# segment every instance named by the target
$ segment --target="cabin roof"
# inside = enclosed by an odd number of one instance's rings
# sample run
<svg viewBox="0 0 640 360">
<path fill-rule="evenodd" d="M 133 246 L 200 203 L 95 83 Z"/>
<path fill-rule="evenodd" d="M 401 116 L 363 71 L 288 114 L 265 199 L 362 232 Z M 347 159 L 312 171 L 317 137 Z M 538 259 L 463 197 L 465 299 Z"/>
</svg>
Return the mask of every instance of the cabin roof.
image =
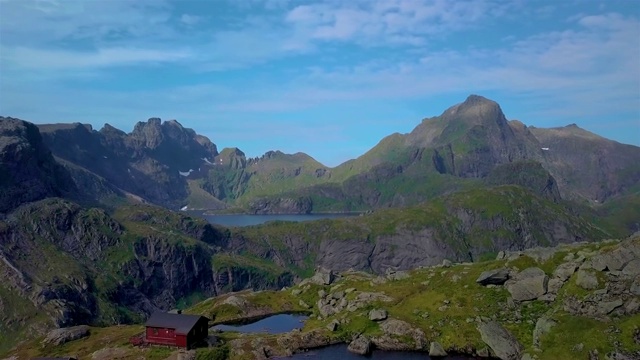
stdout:
<svg viewBox="0 0 640 360">
<path fill-rule="evenodd" d="M 206 317 L 198 315 L 175 314 L 162 312 L 154 312 L 144 325 L 148 327 L 169 328 L 175 329 L 175 333 L 186 335 L 196 324 L 201 319 L 209 320 Z"/>
</svg>

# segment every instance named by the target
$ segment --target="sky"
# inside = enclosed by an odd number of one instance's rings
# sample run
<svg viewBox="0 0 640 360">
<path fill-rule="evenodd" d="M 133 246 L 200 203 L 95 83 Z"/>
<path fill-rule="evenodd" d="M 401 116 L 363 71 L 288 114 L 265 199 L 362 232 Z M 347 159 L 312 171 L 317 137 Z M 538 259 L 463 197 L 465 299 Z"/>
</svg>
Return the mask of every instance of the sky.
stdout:
<svg viewBox="0 0 640 360">
<path fill-rule="evenodd" d="M 176 120 L 210 138 L 220 148 L 237 147 L 253 158 L 267 151 L 304 152 L 331 167 L 364 153 L 389 134 L 410 132 L 423 118 L 435 116 L 474 93 L 498 101 L 508 119 L 516 119 L 535 127 L 553 127 L 574 124 L 619 142 L 640 145 L 640 0 L 619 1 L 453 0 L 130 0 L 0 0 L 0 115 L 16 117 L 37 123 L 78 122 L 89 123 L 99 130 L 106 122 L 129 133 L 137 122 L 153 117 Z"/>
</svg>

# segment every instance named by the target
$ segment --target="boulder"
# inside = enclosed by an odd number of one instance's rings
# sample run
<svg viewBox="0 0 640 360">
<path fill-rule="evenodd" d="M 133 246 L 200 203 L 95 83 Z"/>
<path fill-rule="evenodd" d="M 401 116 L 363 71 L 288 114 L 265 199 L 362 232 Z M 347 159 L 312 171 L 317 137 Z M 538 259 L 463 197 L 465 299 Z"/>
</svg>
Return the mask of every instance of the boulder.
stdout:
<svg viewBox="0 0 640 360">
<path fill-rule="evenodd" d="M 327 329 L 330 331 L 336 331 L 339 325 L 339 321 L 334 319 L 327 325 Z"/>
<path fill-rule="evenodd" d="M 477 357 L 483 358 L 487 358 L 490 357 L 490 353 L 488 348 L 486 347 L 479 349 L 476 353 Z"/>
<path fill-rule="evenodd" d="M 478 327 L 482 339 L 491 349 L 497 358 L 504 360 L 520 360 L 521 354 L 523 350 L 523 347 L 511 333 L 495 321 L 482 322 Z"/>
<path fill-rule="evenodd" d="M 605 315 L 610 313 L 617 308 L 623 305 L 623 301 L 620 299 L 616 299 L 618 300 L 609 301 L 605 301 L 597 303 L 597 312 L 602 315 Z"/>
<path fill-rule="evenodd" d="M 550 331 L 552 327 L 558 324 L 553 320 L 546 317 L 542 317 L 537 320 L 535 328 L 533 334 L 533 345 L 536 349 L 540 347 L 540 337 Z"/>
<path fill-rule="evenodd" d="M 444 357 L 448 355 L 441 344 L 437 342 L 431 342 L 429 350 L 429 356 L 432 357 Z"/>
<path fill-rule="evenodd" d="M 313 276 L 310 280 L 311 282 L 316 284 L 319 285 L 329 285 L 334 281 L 335 277 L 335 276 L 332 270 L 321 267 L 317 268 L 315 273 Z"/>
<path fill-rule="evenodd" d="M 374 309 L 369 312 L 369 319 L 373 321 L 381 321 L 387 319 L 388 314 L 386 310 L 382 309 Z"/>
<path fill-rule="evenodd" d="M 634 256 L 632 252 L 626 249 L 622 248 L 614 249 L 616 250 L 601 253 L 591 258 L 591 266 L 595 269 L 599 271 L 609 270 L 610 271 L 622 270 L 625 264 L 630 261 L 633 260 Z"/>
<path fill-rule="evenodd" d="M 622 270 L 623 275 L 634 276 L 640 275 L 640 259 L 634 259 L 625 265 L 623 269 Z"/>
<path fill-rule="evenodd" d="M 44 344 L 51 344 L 56 346 L 75 340 L 89 336 L 90 332 L 89 327 L 85 325 L 56 329 L 49 332 L 43 341 Z"/>
<path fill-rule="evenodd" d="M 374 338 L 374 342 L 377 347 L 383 350 L 420 350 L 425 349 L 428 345 L 424 333 L 421 329 L 413 327 L 412 325 L 404 321 L 390 318 L 380 323 L 380 328 L 383 332 L 383 336 Z M 411 338 L 414 343 L 413 345 L 407 344 L 406 341 L 397 341 L 403 338 Z"/>
<path fill-rule="evenodd" d="M 526 301 L 535 299 L 543 295 L 547 292 L 548 278 L 542 269 L 533 267 L 524 270 L 516 275 L 510 284 L 508 284 L 507 289 L 515 301 Z"/>
<path fill-rule="evenodd" d="M 388 280 L 402 280 L 410 277 L 410 275 L 405 271 L 399 271 L 388 268 L 385 273 Z"/>
<path fill-rule="evenodd" d="M 446 259 L 445 258 L 442 262 L 442 267 L 446 267 L 447 268 L 452 266 L 452 262 L 450 260 Z"/>
<path fill-rule="evenodd" d="M 104 348 L 96 351 L 92 353 L 91 360 L 107 360 L 120 359 L 125 357 L 127 353 L 127 350 L 123 348 L 111 348 L 107 347 L 109 348 Z"/>
<path fill-rule="evenodd" d="M 640 275 L 639 275 L 633 280 L 635 281 L 631 284 L 630 289 L 631 294 L 635 295 L 640 296 Z"/>
<path fill-rule="evenodd" d="M 577 274 L 576 284 L 584 289 L 589 290 L 593 290 L 597 288 L 599 284 L 598 285 L 598 280 L 594 273 L 584 270 L 579 270 Z"/>
<path fill-rule="evenodd" d="M 348 351 L 361 355 L 368 355 L 371 350 L 371 341 L 367 337 L 360 335 L 355 339 L 350 342 L 348 346 Z"/>
<path fill-rule="evenodd" d="M 489 270 L 482 273 L 476 281 L 478 283 L 485 286 L 489 284 L 500 285 L 504 284 L 509 278 L 509 270 L 505 268 L 501 268 L 499 269 Z"/>
<path fill-rule="evenodd" d="M 548 283 L 548 287 L 547 292 L 553 294 L 557 294 L 560 289 L 561 289 L 565 282 L 562 280 L 558 278 L 551 278 Z"/>
<path fill-rule="evenodd" d="M 562 280 L 563 282 L 568 280 L 574 273 L 578 267 L 579 266 L 575 263 L 571 262 L 569 263 L 565 263 L 558 266 L 555 270 L 552 277 Z"/>
<path fill-rule="evenodd" d="M 631 315 L 631 314 L 635 314 L 640 308 L 640 302 L 635 298 L 630 298 L 625 305 L 625 313 Z"/>
<path fill-rule="evenodd" d="M 228 297 L 221 303 L 230 305 L 243 309 L 247 306 L 247 302 L 244 298 L 237 296 L 233 295 Z"/>
</svg>

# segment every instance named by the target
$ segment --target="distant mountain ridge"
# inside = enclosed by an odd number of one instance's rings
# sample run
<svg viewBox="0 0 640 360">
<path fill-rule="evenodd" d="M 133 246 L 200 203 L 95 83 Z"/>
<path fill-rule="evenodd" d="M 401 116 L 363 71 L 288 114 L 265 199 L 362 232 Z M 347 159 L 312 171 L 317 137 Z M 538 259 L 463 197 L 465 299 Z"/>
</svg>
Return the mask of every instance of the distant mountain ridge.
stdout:
<svg viewBox="0 0 640 360">
<path fill-rule="evenodd" d="M 221 209 L 233 206 L 257 213 L 301 213 L 317 211 L 346 211 L 412 205 L 439 195 L 478 185 L 492 178 L 492 172 L 504 165 L 522 162 L 530 165 L 516 167 L 522 172 L 545 178 L 533 162 L 539 163 L 552 179 L 554 196 L 597 204 L 619 196 L 636 193 L 640 190 L 640 148 L 605 139 L 573 125 L 564 128 L 544 129 L 527 126 L 518 121 L 508 121 L 497 102 L 473 94 L 463 102 L 446 109 L 441 115 L 425 119 L 408 134 L 392 134 L 361 156 L 331 169 L 304 153 L 290 155 L 273 150 L 258 158 L 249 158 L 238 148 L 228 148 L 218 152 L 217 146 L 207 138 L 173 120 L 163 122 L 156 117 L 137 124 L 129 135 L 107 124 L 98 131 L 85 124 L 38 124 L 43 142 L 72 175 L 77 186 L 88 184 L 109 198 L 127 196 L 174 209 L 184 208 Z"/>
</svg>

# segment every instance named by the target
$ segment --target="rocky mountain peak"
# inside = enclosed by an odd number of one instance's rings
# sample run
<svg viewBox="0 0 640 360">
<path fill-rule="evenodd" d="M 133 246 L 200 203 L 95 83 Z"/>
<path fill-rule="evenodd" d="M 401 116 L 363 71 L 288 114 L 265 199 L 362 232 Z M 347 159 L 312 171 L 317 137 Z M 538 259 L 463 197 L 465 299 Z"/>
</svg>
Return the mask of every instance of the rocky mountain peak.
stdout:
<svg viewBox="0 0 640 360">
<path fill-rule="evenodd" d="M 163 139 L 163 135 L 160 118 L 151 118 L 146 122 L 138 122 L 135 126 L 133 132 L 131 133 L 131 137 L 141 143 L 141 145 L 150 149 L 154 149 L 161 143 Z"/>
<path fill-rule="evenodd" d="M 123 131 L 118 129 L 107 123 L 105 123 L 103 127 L 99 130 L 100 133 L 104 135 L 111 134 L 124 137 L 127 134 Z"/>
<path fill-rule="evenodd" d="M 443 117 L 453 120 L 463 121 L 471 125 L 485 125 L 488 123 L 498 123 L 504 126 L 507 122 L 506 119 L 498 103 L 478 95 L 470 95 L 465 101 L 448 109 L 443 113 Z"/>
</svg>

